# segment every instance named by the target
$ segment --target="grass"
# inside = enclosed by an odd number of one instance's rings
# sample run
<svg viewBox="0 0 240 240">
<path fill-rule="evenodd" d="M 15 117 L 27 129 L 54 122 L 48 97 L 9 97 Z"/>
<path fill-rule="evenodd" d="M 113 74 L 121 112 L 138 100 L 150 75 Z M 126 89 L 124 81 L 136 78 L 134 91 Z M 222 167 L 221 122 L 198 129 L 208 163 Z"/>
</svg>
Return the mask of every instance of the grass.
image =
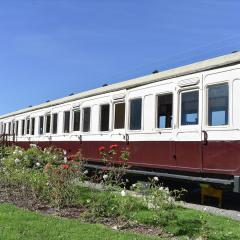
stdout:
<svg viewBox="0 0 240 240">
<path fill-rule="evenodd" d="M 240 239 L 240 222 L 228 218 L 207 213 L 196 210 L 190 209 L 186 209 L 182 207 L 177 207 L 168 211 L 172 211 L 176 217 L 175 219 L 170 221 L 166 221 L 164 215 L 162 218 L 162 226 L 165 231 L 171 233 L 181 238 L 186 239 L 187 236 L 191 238 L 201 236 L 208 236 L 208 239 L 217 240 L 226 240 L 224 239 L 233 240 Z M 129 219 L 137 221 L 140 223 L 152 225 L 156 225 L 156 218 L 155 212 L 145 207 L 141 204 L 141 199 L 137 199 L 133 197 L 128 197 L 130 202 L 134 203 L 134 207 L 126 209 L 126 214 L 131 218 Z M 79 200 L 79 202 L 84 203 L 86 200 L 91 198 L 91 191 L 86 188 L 80 189 L 81 193 Z M 98 198 L 104 197 L 104 192 L 100 191 L 96 191 Z M 117 201 L 121 201 L 124 199 L 119 195 Z"/>
<path fill-rule="evenodd" d="M 22 239 L 27 240 L 67 240 L 99 240 L 97 239 L 106 240 L 116 240 L 114 239 L 123 240 L 133 239 L 140 240 L 152 240 L 157 238 L 140 235 L 131 233 L 127 233 L 119 232 L 109 229 L 101 225 L 95 224 L 89 224 L 81 223 L 77 220 L 61 219 L 56 217 L 50 216 L 44 216 L 40 214 L 17 208 L 17 207 L 7 204 L 0 204 L 0 240 L 18 240 Z"/>
</svg>

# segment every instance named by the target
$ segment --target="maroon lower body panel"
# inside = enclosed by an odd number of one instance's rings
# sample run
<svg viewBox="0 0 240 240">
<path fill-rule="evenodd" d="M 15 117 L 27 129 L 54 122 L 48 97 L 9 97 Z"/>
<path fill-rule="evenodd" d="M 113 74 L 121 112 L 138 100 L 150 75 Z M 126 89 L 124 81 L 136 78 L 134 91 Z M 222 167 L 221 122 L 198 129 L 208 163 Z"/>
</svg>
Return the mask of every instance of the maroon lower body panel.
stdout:
<svg viewBox="0 0 240 240">
<path fill-rule="evenodd" d="M 111 142 L 89 141 L 80 142 L 78 141 L 48 141 L 44 142 L 33 142 L 42 148 L 53 146 L 64 149 L 71 155 L 81 150 L 83 157 L 92 161 L 100 161 L 100 156 L 98 150 L 99 146 L 104 146 L 107 148 L 114 143 L 118 144 L 120 149 L 129 149 L 130 153 L 130 157 L 129 162 L 132 166 L 136 166 L 148 168 L 168 169 L 192 172 L 202 172 L 218 174 L 236 175 L 240 175 L 240 141 L 228 142 L 211 142 L 209 141 L 207 145 L 203 145 L 202 142 L 169 142 L 171 141 L 162 142 L 150 141 L 146 142 L 142 141 L 130 142 L 127 146 L 125 142 Z M 30 142 L 17 142 L 16 144 L 21 147 L 26 148 L 29 146 Z"/>
</svg>

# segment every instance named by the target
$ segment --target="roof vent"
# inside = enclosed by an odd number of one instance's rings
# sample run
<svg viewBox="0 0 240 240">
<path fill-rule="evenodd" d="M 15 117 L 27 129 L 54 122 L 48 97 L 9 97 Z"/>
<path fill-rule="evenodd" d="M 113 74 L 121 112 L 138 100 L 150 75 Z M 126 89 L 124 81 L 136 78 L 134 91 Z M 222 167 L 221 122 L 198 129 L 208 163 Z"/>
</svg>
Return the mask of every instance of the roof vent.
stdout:
<svg viewBox="0 0 240 240">
<path fill-rule="evenodd" d="M 236 53 L 240 51 L 236 50 L 231 53 Z"/>
<path fill-rule="evenodd" d="M 106 83 L 101 86 L 104 87 L 108 86 L 108 84 Z"/>
<path fill-rule="evenodd" d="M 28 106 L 29 108 L 33 106 L 31 105 Z"/>
<path fill-rule="evenodd" d="M 159 73 L 159 71 L 157 70 L 155 70 L 151 73 L 154 74 Z"/>
<path fill-rule="evenodd" d="M 50 102 L 50 100 L 47 100 L 46 103 Z"/>
<path fill-rule="evenodd" d="M 75 94 L 76 93 L 70 93 L 69 96 L 71 96 Z"/>
</svg>

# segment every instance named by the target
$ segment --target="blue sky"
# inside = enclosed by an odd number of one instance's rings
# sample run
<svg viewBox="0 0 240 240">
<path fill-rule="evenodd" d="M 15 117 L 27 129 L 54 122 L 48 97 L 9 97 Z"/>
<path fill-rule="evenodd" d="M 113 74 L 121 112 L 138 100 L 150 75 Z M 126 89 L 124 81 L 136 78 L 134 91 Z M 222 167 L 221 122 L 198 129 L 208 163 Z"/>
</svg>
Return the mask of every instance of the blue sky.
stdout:
<svg viewBox="0 0 240 240">
<path fill-rule="evenodd" d="M 0 103 L 0 114 L 10 112 L 22 108 L 58 98 L 74 93 L 101 86 L 105 83 L 113 83 L 148 74 L 157 69 L 162 70 L 229 53 L 235 50 L 240 50 L 240 23 L 239 19 L 240 1 L 236 0 L 201 0 L 197 1 L 187 0 L 172 0 L 166 1 L 158 0 L 23 0 L 0 1 L 0 82 L 1 86 Z"/>
</svg>

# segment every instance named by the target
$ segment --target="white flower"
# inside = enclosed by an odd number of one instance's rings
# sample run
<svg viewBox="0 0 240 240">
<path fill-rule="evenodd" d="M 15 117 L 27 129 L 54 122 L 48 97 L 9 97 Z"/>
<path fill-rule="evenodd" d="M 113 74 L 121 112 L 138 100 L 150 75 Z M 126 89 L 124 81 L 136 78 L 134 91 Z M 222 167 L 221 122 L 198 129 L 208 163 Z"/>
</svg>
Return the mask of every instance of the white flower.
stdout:
<svg viewBox="0 0 240 240">
<path fill-rule="evenodd" d="M 130 180 L 126 179 L 126 183 L 130 182 L 128 181 Z"/>
<path fill-rule="evenodd" d="M 106 174 L 105 175 L 104 173 L 103 178 L 105 181 L 108 177 L 108 175 Z"/>
<path fill-rule="evenodd" d="M 54 161 L 57 157 L 55 154 L 53 157 Z"/>
<path fill-rule="evenodd" d="M 65 150 L 63 150 L 63 154 L 66 155 L 67 153 L 67 151 Z"/>
<path fill-rule="evenodd" d="M 17 152 L 21 155 L 24 153 L 22 152 L 24 151 L 20 150 Z"/>
<path fill-rule="evenodd" d="M 157 181 L 155 182 L 159 181 L 159 179 L 156 175 L 153 179 L 155 180 L 153 181 Z"/>
<path fill-rule="evenodd" d="M 16 164 L 20 162 L 20 159 L 16 158 L 15 161 Z"/>
<path fill-rule="evenodd" d="M 64 163 L 67 163 L 67 157 L 64 157 Z"/>
<path fill-rule="evenodd" d="M 165 189 L 166 192 L 169 192 L 169 188 L 167 186 Z"/>
<path fill-rule="evenodd" d="M 159 190 L 162 191 L 165 189 L 161 186 L 160 188 L 159 186 Z"/>
<path fill-rule="evenodd" d="M 135 188 L 136 186 L 136 184 L 132 184 L 132 187 Z"/>
<path fill-rule="evenodd" d="M 39 167 L 40 167 L 41 164 L 38 162 L 36 162 L 36 166 Z"/>
<path fill-rule="evenodd" d="M 35 144 L 30 144 L 30 147 L 37 147 L 37 145 Z"/>
<path fill-rule="evenodd" d="M 89 199 L 88 198 L 86 202 L 89 203 L 92 201 Z"/>
<path fill-rule="evenodd" d="M 86 170 L 82 173 L 85 175 L 87 175 L 88 174 L 88 170 Z"/>
<path fill-rule="evenodd" d="M 126 196 L 126 191 L 124 190 L 121 191 L 121 196 L 124 196 L 122 197 Z"/>
</svg>

